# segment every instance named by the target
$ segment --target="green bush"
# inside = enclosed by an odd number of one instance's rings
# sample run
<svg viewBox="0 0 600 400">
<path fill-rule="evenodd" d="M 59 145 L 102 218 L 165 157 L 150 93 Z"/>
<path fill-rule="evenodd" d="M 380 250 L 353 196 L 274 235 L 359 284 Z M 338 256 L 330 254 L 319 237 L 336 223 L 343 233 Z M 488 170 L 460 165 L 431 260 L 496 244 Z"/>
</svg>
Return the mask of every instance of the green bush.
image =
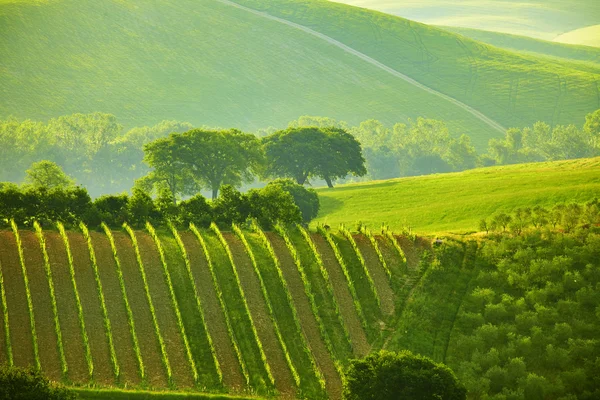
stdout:
<svg viewBox="0 0 600 400">
<path fill-rule="evenodd" d="M 0 400 L 70 400 L 76 398 L 75 394 L 63 387 L 59 385 L 52 383 L 39 372 L 34 370 L 29 370 L 13 367 L 0 366 Z"/>
</svg>

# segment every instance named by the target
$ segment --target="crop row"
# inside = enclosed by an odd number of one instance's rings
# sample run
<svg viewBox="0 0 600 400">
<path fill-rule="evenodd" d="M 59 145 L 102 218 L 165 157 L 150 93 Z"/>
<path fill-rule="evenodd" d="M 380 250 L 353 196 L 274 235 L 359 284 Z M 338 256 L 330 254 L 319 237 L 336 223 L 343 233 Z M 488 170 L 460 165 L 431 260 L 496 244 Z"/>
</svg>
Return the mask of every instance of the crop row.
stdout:
<svg viewBox="0 0 600 400">
<path fill-rule="evenodd" d="M 39 241 L 43 257 L 46 276 L 48 283 L 54 322 L 55 331 L 57 338 L 57 348 L 59 356 L 63 378 L 66 379 L 68 371 L 68 367 L 65 354 L 62 337 L 58 313 L 58 309 L 53 278 L 50 265 L 50 262 L 45 239 L 42 229 L 39 223 L 35 220 L 34 224 L 34 228 Z"/>
<path fill-rule="evenodd" d="M 363 226 L 362 225 L 360 232 L 364 234 L 368 238 L 378 257 L 380 262 L 384 269 L 389 280 L 392 277 L 391 272 L 383 254 L 376 239 L 371 230 Z"/>
<path fill-rule="evenodd" d="M 23 276 L 30 322 L 33 344 L 34 358 L 37 370 L 40 370 L 41 368 L 35 322 L 33 304 L 24 257 L 22 243 L 16 223 L 11 219 L 11 227 L 15 237 Z"/>
<path fill-rule="evenodd" d="M 388 227 L 384 227 L 382 230 L 383 235 L 386 237 L 391 241 L 394 247 L 398 253 L 405 267 L 407 262 L 406 256 L 404 252 L 393 233 Z"/>
<path fill-rule="evenodd" d="M 2 267 L 0 264 L 0 301 L 2 306 L 3 320 L 3 327 L 5 335 L 5 340 L 7 356 L 8 365 L 13 367 L 14 363 L 13 354 L 11 340 L 9 324 L 9 316 L 7 303 L 6 294 L 4 286 L 4 280 L 2 271 Z"/>
</svg>

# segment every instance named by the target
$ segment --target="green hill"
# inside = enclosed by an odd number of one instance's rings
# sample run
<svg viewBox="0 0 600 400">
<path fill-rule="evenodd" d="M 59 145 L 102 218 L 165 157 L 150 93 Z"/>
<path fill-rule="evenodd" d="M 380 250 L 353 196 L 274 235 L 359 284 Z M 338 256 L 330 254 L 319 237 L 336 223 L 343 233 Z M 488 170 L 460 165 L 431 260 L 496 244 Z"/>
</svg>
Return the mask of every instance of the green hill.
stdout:
<svg viewBox="0 0 600 400">
<path fill-rule="evenodd" d="M 268 12 L 269 16 L 236 7 L 235 3 L 212 0 L 170 2 L 157 0 L 115 1 L 83 3 L 70 0 L 56 0 L 47 2 L 16 1 L 0 2 L 0 117 L 12 116 L 41 119 L 76 112 L 100 111 L 113 113 L 128 126 L 149 125 L 163 119 L 187 120 L 197 125 L 236 126 L 249 130 L 267 126 L 282 126 L 301 115 L 323 115 L 353 123 L 372 117 L 392 124 L 420 116 L 446 120 L 454 134 L 470 133 L 479 149 L 486 146 L 488 138 L 499 135 L 498 126 L 525 126 L 542 119 L 552 124 L 580 122 L 585 114 L 599 107 L 598 87 L 595 81 L 596 67 L 585 70 L 565 62 L 548 64 L 547 60 L 501 50 L 430 27 L 388 15 L 323 1 L 238 1 L 242 5 Z"/>
<path fill-rule="evenodd" d="M 352 226 L 359 220 L 374 229 L 386 224 L 396 231 L 409 226 L 416 232 L 424 233 L 477 231 L 480 219 L 489 217 L 498 212 L 509 212 L 516 208 L 535 205 L 550 206 L 562 202 L 585 202 L 600 196 L 600 158 L 516 165 L 476 169 L 458 173 L 432 175 L 355 184 L 340 185 L 333 189 L 321 188 L 318 192 L 321 202 L 321 211 L 314 224 L 324 223 L 335 227 L 341 223 Z"/>
<path fill-rule="evenodd" d="M 550 56 L 578 61 L 591 62 L 598 64 L 600 63 L 600 49 L 594 47 L 548 41 L 522 36 L 484 30 L 447 26 L 440 26 L 442 29 L 468 37 L 491 45 L 509 50 L 531 53 L 538 55 Z"/>
<path fill-rule="evenodd" d="M 600 49 L 600 24 L 597 24 L 581 28 L 564 33 L 556 37 L 554 41 L 561 43 L 574 44 L 578 44 L 590 46 L 594 46 Z"/>
</svg>

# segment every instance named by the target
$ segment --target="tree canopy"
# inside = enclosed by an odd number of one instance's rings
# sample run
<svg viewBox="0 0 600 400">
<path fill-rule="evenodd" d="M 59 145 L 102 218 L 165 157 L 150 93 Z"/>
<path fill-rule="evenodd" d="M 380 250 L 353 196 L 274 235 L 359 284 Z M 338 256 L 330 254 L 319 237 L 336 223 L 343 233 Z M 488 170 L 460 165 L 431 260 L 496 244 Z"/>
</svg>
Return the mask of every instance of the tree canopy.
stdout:
<svg viewBox="0 0 600 400">
<path fill-rule="evenodd" d="M 52 383 L 46 378 L 39 371 L 22 369 L 16 367 L 0 366 L 0 400 L 71 400 L 76 398 L 75 394 L 63 387 Z"/>
<path fill-rule="evenodd" d="M 415 355 L 408 351 L 397 353 L 386 351 L 379 351 L 361 359 L 351 361 L 347 371 L 344 387 L 344 399 L 349 400 L 395 400 L 399 399 L 414 400 L 429 400 L 433 399 L 448 400 L 466 400 L 466 389 L 460 384 L 452 371 L 443 364 L 436 363 L 426 357 Z"/>
<path fill-rule="evenodd" d="M 56 189 L 54 188 L 65 189 L 74 186 L 74 180 L 64 173 L 61 167 L 51 161 L 43 160 L 38 162 L 33 163 L 26 173 L 25 183 L 36 188 Z"/>
</svg>

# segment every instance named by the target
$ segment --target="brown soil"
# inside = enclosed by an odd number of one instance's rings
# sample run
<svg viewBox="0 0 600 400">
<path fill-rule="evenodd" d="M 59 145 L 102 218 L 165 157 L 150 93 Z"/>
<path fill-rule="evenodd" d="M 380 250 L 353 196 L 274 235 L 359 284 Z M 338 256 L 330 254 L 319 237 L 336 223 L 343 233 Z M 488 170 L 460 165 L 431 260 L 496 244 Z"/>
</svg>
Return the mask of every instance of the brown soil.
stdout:
<svg viewBox="0 0 600 400">
<path fill-rule="evenodd" d="M 240 278 L 244 295 L 247 301 L 259 338 L 262 343 L 265 354 L 275 381 L 275 386 L 283 398 L 295 398 L 295 384 L 290 370 L 288 366 L 281 346 L 274 330 L 274 327 L 264 298 L 261 291 L 260 283 L 258 277 L 254 271 L 252 264 L 243 244 L 238 237 L 231 233 L 224 232 L 223 235 L 228 243 L 234 257 L 235 267 Z"/>
<path fill-rule="evenodd" d="M 388 277 L 380 261 L 378 256 L 369 239 L 363 235 L 352 235 L 365 261 L 366 266 L 372 278 L 381 301 L 381 311 L 386 315 L 392 315 L 394 311 L 394 294 L 389 283 Z"/>
<path fill-rule="evenodd" d="M 110 354 L 97 286 L 91 264 L 89 250 L 85 239 L 82 234 L 73 232 L 68 232 L 68 236 L 73 259 L 76 281 L 84 316 L 90 348 L 94 365 L 94 371 L 93 375 L 96 382 L 107 385 L 114 384 L 115 379 L 110 358 Z"/>
<path fill-rule="evenodd" d="M 34 310 L 40 360 L 41 366 L 45 376 L 54 381 L 60 381 L 62 377 L 60 360 L 58 349 L 49 285 L 45 270 L 43 258 L 39 240 L 36 234 L 30 231 L 21 230 L 20 234 L 23 246 L 25 260 Z"/>
<path fill-rule="evenodd" d="M 2 268 L 9 318 L 10 337 L 12 348 L 14 362 L 16 366 L 23 367 L 35 366 L 31 328 L 25 288 L 15 237 L 11 231 L 1 231 L 0 234 L 0 265 Z"/>
<path fill-rule="evenodd" d="M 0 298 L 0 366 L 8 363 L 7 347 L 5 331 L 4 310 L 2 305 L 2 301 Z M 0 258 L 2 251 L 3 243 L 0 238 Z M 3 271 L 1 263 L 0 261 L 0 271 Z"/>
<path fill-rule="evenodd" d="M 89 382 L 88 368 L 85 356 L 85 351 L 79 320 L 77 306 L 70 274 L 67 253 L 62 237 L 56 232 L 46 231 L 44 234 L 46 241 L 55 289 L 55 293 L 66 361 L 68 368 L 68 376 L 71 381 L 82 384 Z"/>
<path fill-rule="evenodd" d="M 145 233 L 137 231 L 136 234 L 145 271 L 159 327 L 164 340 L 172 372 L 175 385 L 180 388 L 189 388 L 194 386 L 194 380 L 192 370 L 187 356 L 183 338 L 178 325 L 176 316 L 173 306 L 160 257 L 155 243 L 151 236 Z"/>
<path fill-rule="evenodd" d="M 353 299 L 349 290 L 347 281 L 341 267 L 338 262 L 332 249 L 323 236 L 319 234 L 312 234 L 311 236 L 322 258 L 324 265 L 327 270 L 333 286 L 334 294 L 339 306 L 342 318 L 348 329 L 353 348 L 354 356 L 361 357 L 365 355 L 370 351 L 370 346 L 367 339 L 354 305 Z"/>
<path fill-rule="evenodd" d="M 152 317 L 146 296 L 143 282 L 131 240 L 127 234 L 122 232 L 113 232 L 114 237 L 125 283 L 128 300 L 132 311 L 139 345 L 145 367 L 146 379 L 146 383 L 152 388 L 164 388 L 168 386 L 166 371 L 162 362 L 161 352 L 159 342 L 154 327 Z"/>
<path fill-rule="evenodd" d="M 416 249 L 414 244 L 411 240 L 404 236 L 394 235 L 394 236 L 400 245 L 404 252 L 407 260 L 407 265 L 410 271 L 418 268 L 419 264 L 419 255 Z"/>
<path fill-rule="evenodd" d="M 379 235 L 378 234 L 375 238 L 393 276 L 398 276 L 403 274 L 402 269 L 402 261 L 397 251 L 393 245 L 387 237 Z"/>
<path fill-rule="evenodd" d="M 120 368 L 120 384 L 125 387 L 138 385 L 141 381 L 137 362 L 133 345 L 133 341 L 129 327 L 127 313 L 120 286 L 116 270 L 116 266 L 108 238 L 102 233 L 94 232 L 90 232 L 94 248 L 104 295 L 106 307 L 111 324 L 113 342 L 117 356 L 117 362 Z"/>
<path fill-rule="evenodd" d="M 287 284 L 297 311 L 305 338 L 319 368 L 325 379 L 327 393 L 331 399 L 341 399 L 342 395 L 342 382 L 329 352 L 321 336 L 319 327 L 314 315 L 308 298 L 304 290 L 304 285 L 300 275 L 283 239 L 270 232 L 265 233 L 271 242 L 280 261 L 282 272 Z"/>
<path fill-rule="evenodd" d="M 212 278 L 200 244 L 195 236 L 192 232 L 181 232 L 180 235 L 186 249 L 190 262 L 192 271 L 200 298 L 205 317 L 207 327 L 212 339 L 223 376 L 224 385 L 231 390 L 235 392 L 242 392 L 246 384 L 228 332 L 224 315 L 219 303 L 217 295 L 214 288 Z"/>
</svg>

